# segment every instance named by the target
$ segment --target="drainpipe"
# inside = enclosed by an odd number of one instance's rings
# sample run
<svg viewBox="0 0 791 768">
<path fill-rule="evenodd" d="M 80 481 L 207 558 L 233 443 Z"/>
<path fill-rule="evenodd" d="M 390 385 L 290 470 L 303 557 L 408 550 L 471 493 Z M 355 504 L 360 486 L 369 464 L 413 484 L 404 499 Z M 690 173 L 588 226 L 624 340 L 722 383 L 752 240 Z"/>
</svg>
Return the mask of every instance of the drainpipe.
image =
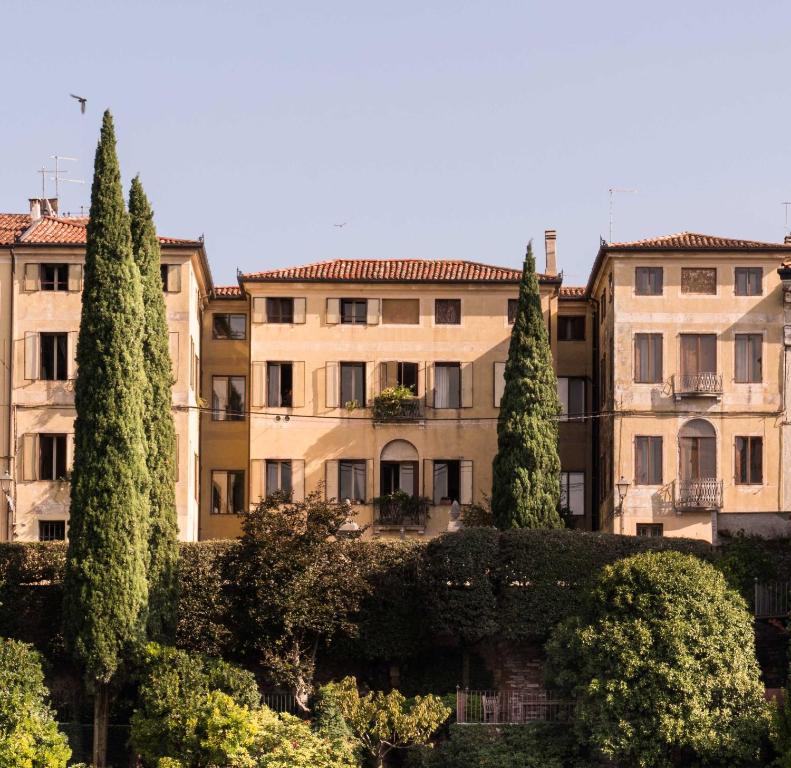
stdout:
<svg viewBox="0 0 791 768">
<path fill-rule="evenodd" d="M 592 501 L 591 526 L 592 530 L 599 530 L 601 526 L 600 513 L 600 495 L 599 491 L 600 483 L 599 448 L 600 425 L 598 416 L 601 410 L 599 386 L 599 340 L 600 328 L 599 315 L 600 309 L 598 300 L 591 297 L 590 300 L 594 307 L 592 318 L 592 399 L 594 406 L 591 443 L 592 457 L 592 478 L 591 487 Z"/>
</svg>

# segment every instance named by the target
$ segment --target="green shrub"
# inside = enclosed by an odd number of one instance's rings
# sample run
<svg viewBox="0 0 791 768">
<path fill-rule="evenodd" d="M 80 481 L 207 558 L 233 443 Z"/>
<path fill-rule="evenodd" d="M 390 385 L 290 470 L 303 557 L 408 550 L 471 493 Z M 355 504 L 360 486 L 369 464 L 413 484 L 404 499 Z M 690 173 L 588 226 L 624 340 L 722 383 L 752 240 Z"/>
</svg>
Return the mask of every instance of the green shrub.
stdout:
<svg viewBox="0 0 791 768">
<path fill-rule="evenodd" d="M 48 692 L 45 688 L 39 655 L 28 645 L 12 640 L 0 639 L 0 767 L 5 768 L 65 768 L 71 753 L 66 738 L 58 729 L 53 713 L 48 704 Z"/>
<path fill-rule="evenodd" d="M 578 615 L 560 624 L 547 645 L 549 686 L 578 699 L 576 731 L 581 741 L 616 763 L 644 768 L 669 768 L 673 766 L 750 766 L 758 764 L 761 745 L 768 731 L 768 713 L 755 657 L 752 619 L 741 596 L 728 587 L 722 574 L 710 565 L 694 557 L 676 552 L 647 552 L 605 567 Z"/>
</svg>

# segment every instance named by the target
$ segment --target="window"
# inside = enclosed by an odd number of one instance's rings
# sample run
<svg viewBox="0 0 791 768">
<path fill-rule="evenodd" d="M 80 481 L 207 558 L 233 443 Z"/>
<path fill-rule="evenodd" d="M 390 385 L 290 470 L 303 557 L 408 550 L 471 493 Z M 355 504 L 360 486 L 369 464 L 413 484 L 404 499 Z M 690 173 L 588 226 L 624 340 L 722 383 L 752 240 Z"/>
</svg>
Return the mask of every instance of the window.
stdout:
<svg viewBox="0 0 791 768">
<path fill-rule="evenodd" d="M 508 299 L 507 309 L 508 321 L 509 324 L 514 324 L 517 316 L 518 310 L 518 299 Z"/>
<path fill-rule="evenodd" d="M 740 383 L 760 383 L 762 379 L 762 334 L 735 334 L 735 382 Z"/>
<path fill-rule="evenodd" d="M 212 383 L 212 396 L 213 420 L 226 421 L 243 421 L 245 417 L 245 378 L 240 376 L 214 376 Z"/>
<path fill-rule="evenodd" d="M 44 380 L 67 380 L 67 333 L 40 333 L 40 377 Z"/>
<path fill-rule="evenodd" d="M 40 264 L 40 287 L 42 291 L 68 291 L 68 264 Z"/>
<path fill-rule="evenodd" d="M 382 324 L 419 324 L 420 320 L 419 299 L 382 299 Z"/>
<path fill-rule="evenodd" d="M 585 316 L 558 316 L 558 341 L 581 341 L 585 339 Z"/>
<path fill-rule="evenodd" d="M 585 509 L 585 476 L 583 472 L 561 472 L 560 479 L 560 509 L 565 511 L 574 516 L 580 516 L 584 515 Z"/>
<path fill-rule="evenodd" d="M 636 333 L 634 339 L 634 381 L 638 383 L 661 383 L 663 376 L 663 334 Z"/>
<path fill-rule="evenodd" d="M 762 294 L 762 281 L 763 271 L 761 267 L 735 267 L 735 294 L 738 296 L 754 296 Z"/>
<path fill-rule="evenodd" d="M 268 323 L 292 324 L 294 320 L 294 302 L 293 298 L 276 298 L 266 298 L 266 317 Z"/>
<path fill-rule="evenodd" d="M 704 373 L 716 373 L 717 369 L 716 350 L 716 334 L 681 334 L 681 375 L 694 375 Z"/>
<path fill-rule="evenodd" d="M 348 500 L 354 503 L 365 503 L 366 497 L 366 462 L 362 460 L 357 460 L 353 461 L 341 461 L 339 464 L 339 482 L 340 496 L 343 501 Z"/>
<path fill-rule="evenodd" d="M 450 324 L 457 325 L 461 323 L 461 299 L 435 299 L 435 323 L 439 325 L 444 324 Z"/>
<path fill-rule="evenodd" d="M 762 437 L 736 437 L 735 444 L 735 480 L 737 484 L 762 484 Z"/>
<path fill-rule="evenodd" d="M 39 541 L 64 541 L 66 537 L 66 527 L 65 520 L 39 520 Z"/>
<path fill-rule="evenodd" d="M 290 460 L 266 460 L 266 494 L 270 495 L 278 491 L 290 493 L 292 489 L 292 464 Z"/>
<path fill-rule="evenodd" d="M 348 404 L 354 404 L 358 407 L 365 407 L 366 403 L 366 390 L 365 385 L 366 371 L 366 367 L 365 363 L 359 363 L 343 362 L 340 364 L 341 384 L 341 407 L 347 407 Z"/>
<path fill-rule="evenodd" d="M 695 483 L 705 480 L 716 479 L 716 433 L 710 423 L 702 419 L 693 419 L 685 424 L 679 432 L 680 470 L 681 484 Z"/>
<path fill-rule="evenodd" d="M 272 407 L 292 407 L 293 403 L 293 365 L 289 362 L 267 362 L 267 404 Z"/>
<path fill-rule="evenodd" d="M 160 271 L 162 282 L 164 292 L 180 292 L 181 288 L 180 283 L 180 265 L 176 264 L 160 264 Z"/>
<path fill-rule="evenodd" d="M 681 294 L 701 294 L 716 295 L 717 272 L 716 268 L 681 268 Z"/>
<path fill-rule="evenodd" d="M 433 469 L 434 505 L 451 502 L 460 500 L 460 461 L 456 460 L 435 460 L 433 463 Z"/>
<path fill-rule="evenodd" d="M 212 471 L 212 514 L 241 514 L 244 510 L 245 480 L 245 474 L 243 470 L 223 470 L 219 471 Z"/>
<path fill-rule="evenodd" d="M 659 537 L 663 536 L 663 524 L 650 523 L 636 523 L 636 536 L 653 537 Z"/>
<path fill-rule="evenodd" d="M 434 370 L 435 381 L 434 386 L 434 408 L 459 408 L 461 403 L 461 371 L 459 363 L 435 363 Z"/>
<path fill-rule="evenodd" d="M 600 322 L 603 323 L 606 317 L 607 311 L 607 293 L 606 289 L 602 291 L 600 302 L 600 312 L 601 310 L 600 318 Z"/>
<path fill-rule="evenodd" d="M 418 364 L 413 362 L 399 362 L 397 365 L 397 385 L 410 389 L 413 395 L 417 397 L 418 387 Z"/>
<path fill-rule="evenodd" d="M 66 452 L 67 446 L 67 434 L 40 434 L 38 439 L 39 453 L 39 480 L 60 480 L 66 478 L 67 464 Z"/>
<path fill-rule="evenodd" d="M 585 412 L 585 379 L 581 377 L 558 377 L 558 395 L 561 405 L 561 420 L 565 421 L 570 420 L 578 420 Z"/>
<path fill-rule="evenodd" d="M 662 460 L 662 453 L 663 441 L 661 437 L 645 436 L 636 436 L 635 441 L 635 485 L 661 485 L 663 481 Z"/>
<path fill-rule="evenodd" d="M 243 314 L 213 313 L 213 339 L 220 339 L 244 340 L 246 337 L 246 316 Z"/>
<path fill-rule="evenodd" d="M 644 296 L 651 295 L 662 295 L 663 291 L 663 267 L 635 267 L 635 294 Z"/>
<path fill-rule="evenodd" d="M 382 496 L 391 494 L 399 490 L 411 496 L 417 495 L 418 462 L 412 461 L 397 462 L 387 461 L 382 461 L 380 467 L 380 491 Z"/>
<path fill-rule="evenodd" d="M 341 324 L 366 324 L 367 320 L 367 300 L 363 299 L 342 299 L 340 303 L 341 315 Z"/>
</svg>

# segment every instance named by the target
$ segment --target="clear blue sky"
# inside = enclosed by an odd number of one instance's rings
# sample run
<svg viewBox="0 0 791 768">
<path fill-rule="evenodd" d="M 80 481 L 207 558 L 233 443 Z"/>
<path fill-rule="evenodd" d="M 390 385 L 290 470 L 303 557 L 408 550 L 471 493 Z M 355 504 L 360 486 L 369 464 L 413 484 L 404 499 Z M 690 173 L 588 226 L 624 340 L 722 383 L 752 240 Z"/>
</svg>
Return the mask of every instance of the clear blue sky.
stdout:
<svg viewBox="0 0 791 768">
<path fill-rule="evenodd" d="M 55 152 L 81 159 L 71 173 L 89 181 L 102 109 L 109 107 L 115 116 L 124 181 L 139 172 L 156 209 L 161 234 L 204 237 L 217 284 L 233 282 L 237 266 L 246 271 L 338 257 L 462 258 L 518 266 L 528 239 L 534 237 L 543 264 L 543 229 L 557 228 L 559 262 L 569 284 L 584 283 L 601 235 L 608 237 L 608 186 L 638 189 L 617 199 L 614 241 L 687 230 L 758 239 L 783 239 L 783 200 L 791 200 L 791 99 L 789 95 L 791 5 L 777 1 L 553 2 L 389 2 L 354 1 L 104 2 L 5 2 L 2 9 L 4 93 L 0 110 L 0 211 L 22 211 L 41 186 L 35 171 Z M 88 203 L 89 185 L 64 185 L 62 207 L 73 211 Z M 84 117 L 69 92 L 89 98 Z"/>
</svg>

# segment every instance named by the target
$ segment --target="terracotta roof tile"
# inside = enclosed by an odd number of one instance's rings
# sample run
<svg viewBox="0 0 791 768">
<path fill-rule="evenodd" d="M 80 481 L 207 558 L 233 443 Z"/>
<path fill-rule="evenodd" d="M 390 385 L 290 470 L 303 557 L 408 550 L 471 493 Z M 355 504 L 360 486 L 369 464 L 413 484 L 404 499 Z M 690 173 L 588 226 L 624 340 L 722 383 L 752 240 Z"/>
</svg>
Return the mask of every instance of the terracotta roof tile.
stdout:
<svg viewBox="0 0 791 768">
<path fill-rule="evenodd" d="M 215 286 L 212 293 L 213 298 L 240 298 L 243 296 L 242 289 L 237 285 L 233 285 L 229 286 Z"/>
<path fill-rule="evenodd" d="M 779 243 L 771 243 L 740 239 L 726 238 L 690 232 L 682 232 L 669 235 L 629 242 L 611 243 L 604 246 L 609 250 L 756 250 L 791 250 L 791 244 Z"/>
<path fill-rule="evenodd" d="M 383 282 L 519 282 L 522 270 L 460 260 L 396 259 L 338 259 L 299 266 L 246 274 L 242 276 L 242 280 L 269 282 L 274 281 Z M 538 275 L 540 280 L 555 282 L 560 279 L 554 276 Z"/>
<path fill-rule="evenodd" d="M 583 286 L 562 286 L 560 289 L 560 298 L 584 298 L 586 294 L 586 288 Z"/>
<path fill-rule="evenodd" d="M 86 228 L 89 217 L 55 217 L 45 216 L 32 224 L 30 214 L 0 214 L 0 245 L 27 244 L 52 244 L 57 245 L 82 244 L 86 243 Z M 160 242 L 164 245 L 177 245 L 194 246 L 199 245 L 201 241 L 164 237 L 160 237 Z"/>
</svg>

